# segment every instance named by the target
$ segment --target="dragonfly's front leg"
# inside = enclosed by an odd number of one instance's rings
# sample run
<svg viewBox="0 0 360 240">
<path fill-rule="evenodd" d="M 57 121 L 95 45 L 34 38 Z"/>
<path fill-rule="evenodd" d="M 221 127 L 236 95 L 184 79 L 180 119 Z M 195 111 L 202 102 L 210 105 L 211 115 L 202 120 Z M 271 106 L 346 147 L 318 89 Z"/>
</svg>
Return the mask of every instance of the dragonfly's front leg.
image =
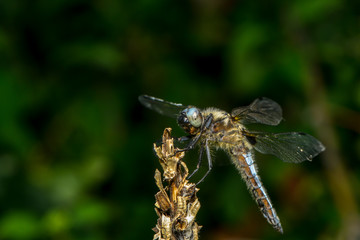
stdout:
<svg viewBox="0 0 360 240">
<path fill-rule="evenodd" d="M 199 169 L 201 165 L 202 161 L 202 157 L 205 147 L 204 143 L 203 145 L 202 143 L 200 150 L 198 163 L 196 169 L 186 178 L 189 179 L 199 170 Z"/>
<path fill-rule="evenodd" d="M 201 165 L 203 152 L 205 148 L 206 152 L 208 161 L 208 170 L 205 174 L 196 184 L 197 185 L 203 181 L 210 172 L 212 169 L 212 161 L 211 157 L 210 150 L 208 143 L 209 140 L 207 138 L 204 143 L 201 147 L 200 149 L 199 160 L 196 169 L 189 175 L 187 179 L 191 178 L 199 169 Z"/>
<path fill-rule="evenodd" d="M 176 138 L 175 137 L 176 141 L 181 142 L 183 142 L 191 140 L 192 137 L 190 136 L 181 136 L 183 137 Z"/>
<path fill-rule="evenodd" d="M 180 152 L 186 151 L 190 150 L 194 148 L 196 144 L 199 140 L 202 134 L 210 125 L 213 119 L 213 115 L 211 114 L 209 114 L 204 121 L 204 124 L 202 126 L 200 131 L 196 136 L 192 138 L 188 146 L 182 149 L 179 149 L 175 151 L 175 153 Z"/>
<path fill-rule="evenodd" d="M 188 141 L 192 139 L 192 137 L 190 136 L 183 136 L 181 137 L 173 137 L 174 139 L 174 141 L 182 143 Z M 155 142 L 156 146 L 159 146 L 165 143 L 161 140 L 163 139 L 160 139 Z"/>
<path fill-rule="evenodd" d="M 210 172 L 211 171 L 213 166 L 212 167 L 212 162 L 210 150 L 208 143 L 208 139 L 206 139 L 205 142 L 205 146 L 208 162 L 208 167 L 209 167 L 207 172 L 205 174 L 196 184 L 197 185 L 203 181 Z"/>
</svg>

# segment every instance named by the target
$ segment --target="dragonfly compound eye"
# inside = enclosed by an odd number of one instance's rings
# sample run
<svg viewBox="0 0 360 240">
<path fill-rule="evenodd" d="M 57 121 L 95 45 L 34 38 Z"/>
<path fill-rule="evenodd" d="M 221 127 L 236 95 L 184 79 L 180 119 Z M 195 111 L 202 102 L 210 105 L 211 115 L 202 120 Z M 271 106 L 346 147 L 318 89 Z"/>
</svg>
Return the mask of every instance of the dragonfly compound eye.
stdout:
<svg viewBox="0 0 360 240">
<path fill-rule="evenodd" d="M 193 108 L 188 108 L 186 111 L 186 115 L 191 125 L 197 128 L 201 126 L 202 122 L 202 117 L 200 112 L 198 108 L 192 107 Z"/>
</svg>

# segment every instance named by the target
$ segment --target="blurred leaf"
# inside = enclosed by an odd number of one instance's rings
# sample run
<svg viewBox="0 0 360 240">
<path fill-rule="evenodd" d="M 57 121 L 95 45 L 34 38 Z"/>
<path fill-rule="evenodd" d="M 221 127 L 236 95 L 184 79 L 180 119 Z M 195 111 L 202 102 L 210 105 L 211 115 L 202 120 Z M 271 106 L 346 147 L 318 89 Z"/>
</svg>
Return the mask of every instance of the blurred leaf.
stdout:
<svg viewBox="0 0 360 240">
<path fill-rule="evenodd" d="M 231 44 L 228 50 L 228 61 L 230 74 L 231 87 L 248 94 L 250 94 L 262 85 L 264 81 L 265 67 L 261 60 L 261 56 L 256 55 L 260 48 L 266 41 L 266 37 L 267 33 L 264 27 L 255 23 L 247 23 L 240 27 L 236 30 Z"/>
<path fill-rule="evenodd" d="M 57 235 L 65 232 L 69 230 L 70 224 L 69 214 L 59 209 L 51 209 L 53 210 L 49 211 L 43 219 L 43 223 L 46 230 L 49 234 L 50 235 Z"/>
<path fill-rule="evenodd" d="M 40 227 L 38 223 L 38 219 L 32 214 L 27 212 L 18 211 L 16 212 L 12 212 L 4 216 L 3 217 L 0 223 L 0 237 L 6 239 L 35 239 L 39 233 Z"/>
<path fill-rule="evenodd" d="M 300 54 L 294 49 L 284 48 L 279 54 L 278 60 L 279 60 L 278 66 L 283 78 L 285 79 L 285 81 L 295 89 L 301 89 L 303 86 L 302 78 L 303 80 L 303 74 L 306 69 L 306 67 Z"/>
<path fill-rule="evenodd" d="M 71 220 L 73 225 L 77 227 L 93 227 L 93 226 L 106 223 L 109 219 L 110 211 L 109 207 L 104 203 L 99 201 L 93 200 L 89 200 L 91 201 L 84 201 L 80 203 L 72 214 Z"/>
<path fill-rule="evenodd" d="M 58 61 L 66 63 L 66 65 L 70 66 L 77 65 L 89 65 L 94 67 L 98 67 L 108 71 L 114 71 L 119 69 L 123 63 L 124 59 L 121 50 L 117 48 L 113 45 L 108 43 L 92 42 L 82 42 L 78 43 L 74 43 L 60 48 L 57 54 Z"/>
<path fill-rule="evenodd" d="M 342 2 L 338 0 L 299 0 L 295 1 L 292 1 L 291 4 L 292 4 L 291 15 L 297 19 L 301 22 L 312 22 L 317 21 L 324 17 L 328 14 L 330 14 L 335 11 L 339 11 L 341 8 L 341 4 Z"/>
<path fill-rule="evenodd" d="M 0 129 L 0 137 L 5 144 L 11 149 L 23 154 L 27 151 L 31 144 L 31 139 L 21 121 L 21 115 L 26 108 L 28 104 L 26 97 L 26 90 L 20 80 L 14 75 L 9 72 L 3 71 L 0 70 Z"/>
</svg>

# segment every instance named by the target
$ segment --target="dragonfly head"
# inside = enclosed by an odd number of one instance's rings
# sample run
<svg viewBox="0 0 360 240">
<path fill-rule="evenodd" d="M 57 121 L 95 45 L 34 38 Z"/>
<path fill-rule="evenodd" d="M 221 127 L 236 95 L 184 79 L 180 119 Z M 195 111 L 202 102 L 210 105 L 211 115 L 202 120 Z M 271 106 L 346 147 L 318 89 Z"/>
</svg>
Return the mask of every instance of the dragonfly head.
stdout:
<svg viewBox="0 0 360 240">
<path fill-rule="evenodd" d="M 203 122 L 203 118 L 201 113 L 199 109 L 195 107 L 189 107 L 181 111 L 179 116 L 177 120 L 179 125 L 188 133 L 192 135 L 194 135 L 200 131 L 200 128 Z"/>
</svg>

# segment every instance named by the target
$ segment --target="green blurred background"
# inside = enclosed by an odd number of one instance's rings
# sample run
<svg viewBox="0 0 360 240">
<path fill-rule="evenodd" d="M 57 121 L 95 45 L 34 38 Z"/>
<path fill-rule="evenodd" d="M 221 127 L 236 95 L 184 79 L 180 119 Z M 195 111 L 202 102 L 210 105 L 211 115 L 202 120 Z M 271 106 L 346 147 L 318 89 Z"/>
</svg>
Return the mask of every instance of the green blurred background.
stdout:
<svg viewBox="0 0 360 240">
<path fill-rule="evenodd" d="M 172 127 L 176 136 L 183 134 L 174 121 L 143 108 L 137 100 L 138 95 L 145 94 L 200 107 L 215 106 L 228 111 L 235 107 L 246 105 L 258 97 L 265 96 L 276 100 L 283 108 L 285 121 L 278 127 L 261 129 L 275 132 L 304 131 L 314 135 L 326 145 L 327 150 L 313 161 L 300 164 L 284 163 L 272 156 L 256 155 L 260 174 L 281 220 L 285 232 L 282 237 L 266 222 L 236 171 L 222 152 L 214 153 L 215 167 L 200 188 L 198 195 L 202 206 L 198 214 L 198 223 L 203 226 L 200 239 L 240 239 L 244 238 L 267 239 L 359 239 L 360 151 L 360 19 L 358 13 L 360 3 L 356 1 L 322 0 L 306 0 L 262 2 L 225 0 L 203 0 L 181 1 L 159 0 L 117 1 L 113 0 L 91 1 L 78 0 L 32 1 L 0 1 L 0 239 L 151 239 L 157 217 L 154 211 L 154 195 L 157 191 L 153 177 L 156 168 L 161 168 L 152 150 L 152 143 L 159 140 L 165 127 Z M 191 170 L 195 167 L 198 155 L 195 151 L 186 155 L 186 162 Z M 206 166 L 194 181 L 206 170 Z"/>
</svg>

